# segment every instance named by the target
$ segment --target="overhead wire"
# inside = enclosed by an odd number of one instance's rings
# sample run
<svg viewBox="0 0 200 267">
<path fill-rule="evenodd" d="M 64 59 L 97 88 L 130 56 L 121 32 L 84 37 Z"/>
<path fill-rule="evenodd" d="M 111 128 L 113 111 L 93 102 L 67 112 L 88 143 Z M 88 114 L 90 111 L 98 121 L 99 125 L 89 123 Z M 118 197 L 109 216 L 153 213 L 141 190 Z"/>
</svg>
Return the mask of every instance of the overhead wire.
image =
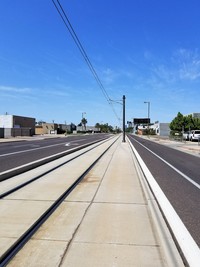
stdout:
<svg viewBox="0 0 200 267">
<path fill-rule="evenodd" d="M 120 119 L 117 114 L 114 108 L 112 101 L 102 83 L 99 77 L 90 60 L 77 35 L 64 10 L 59 0 L 56 0 L 56 2 L 53 0 L 52 1 L 53 3 L 60 16 L 62 19 L 70 34 L 75 43 L 84 59 L 90 70 L 99 86 L 104 96 L 111 107 L 113 111 L 119 122 L 120 122 Z M 57 5 L 56 3 L 57 2 Z"/>
</svg>

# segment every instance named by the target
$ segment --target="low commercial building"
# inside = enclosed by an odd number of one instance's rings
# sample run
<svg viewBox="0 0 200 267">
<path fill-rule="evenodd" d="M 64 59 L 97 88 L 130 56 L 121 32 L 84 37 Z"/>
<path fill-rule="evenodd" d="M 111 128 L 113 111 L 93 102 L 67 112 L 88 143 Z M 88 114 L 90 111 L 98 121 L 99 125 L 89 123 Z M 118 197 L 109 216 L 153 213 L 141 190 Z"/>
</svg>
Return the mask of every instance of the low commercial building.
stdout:
<svg viewBox="0 0 200 267">
<path fill-rule="evenodd" d="M 77 126 L 76 129 L 77 132 L 81 132 L 94 133 L 99 133 L 101 131 L 100 128 L 97 128 L 93 126 Z"/>
<path fill-rule="evenodd" d="M 198 112 L 194 113 L 195 112 L 185 115 L 183 116 L 189 116 L 189 115 L 193 117 L 194 118 L 200 118 L 200 113 L 196 113 Z"/>
<path fill-rule="evenodd" d="M 21 116 L 13 115 L 5 114 L 7 115 L 0 115 L 0 129 L 1 127 L 0 133 L 0 137 L 3 138 L 13 137 L 20 136 L 31 136 L 35 134 L 35 118 Z"/>
<path fill-rule="evenodd" d="M 151 124 L 151 128 L 155 130 L 155 134 L 161 136 L 169 136 L 170 134 L 170 129 L 169 127 L 170 123 L 165 123 L 155 122 L 152 126 Z"/>
<path fill-rule="evenodd" d="M 48 123 L 44 122 L 35 126 L 35 134 L 37 135 L 52 134 L 57 134 L 58 124 L 54 123 Z"/>
<path fill-rule="evenodd" d="M 170 134 L 170 129 L 169 127 L 170 123 L 164 123 L 156 122 L 153 124 L 148 125 L 150 126 L 146 125 L 141 125 L 137 126 L 137 133 L 140 135 L 146 134 L 148 127 L 150 131 L 150 132 L 156 135 L 163 136 L 169 136 Z"/>
<path fill-rule="evenodd" d="M 51 123 L 41 122 L 35 126 L 35 134 L 38 135 L 53 134 L 57 134 L 70 133 L 74 131 L 72 130 L 76 130 L 76 126 L 72 123 L 68 125 L 67 124 L 63 124 Z"/>
</svg>

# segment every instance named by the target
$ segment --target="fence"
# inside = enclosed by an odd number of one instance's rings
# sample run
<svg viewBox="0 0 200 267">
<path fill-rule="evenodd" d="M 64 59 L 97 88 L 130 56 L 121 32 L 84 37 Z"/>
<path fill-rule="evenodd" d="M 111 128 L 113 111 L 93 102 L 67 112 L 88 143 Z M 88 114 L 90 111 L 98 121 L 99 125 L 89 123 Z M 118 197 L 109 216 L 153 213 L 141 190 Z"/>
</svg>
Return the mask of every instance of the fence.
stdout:
<svg viewBox="0 0 200 267">
<path fill-rule="evenodd" d="M 35 129 L 31 128 L 0 128 L 0 138 L 5 138 L 21 136 L 31 136 L 35 134 Z"/>
</svg>

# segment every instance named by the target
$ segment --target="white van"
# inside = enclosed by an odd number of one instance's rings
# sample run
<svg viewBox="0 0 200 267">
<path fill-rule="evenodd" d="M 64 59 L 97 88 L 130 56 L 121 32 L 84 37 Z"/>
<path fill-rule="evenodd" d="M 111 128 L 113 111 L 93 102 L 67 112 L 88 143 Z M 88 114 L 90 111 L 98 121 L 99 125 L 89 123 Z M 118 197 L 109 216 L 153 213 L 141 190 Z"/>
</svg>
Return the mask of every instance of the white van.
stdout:
<svg viewBox="0 0 200 267">
<path fill-rule="evenodd" d="M 200 130 L 192 130 L 189 136 L 190 141 L 198 141 L 199 140 L 200 142 Z"/>
</svg>

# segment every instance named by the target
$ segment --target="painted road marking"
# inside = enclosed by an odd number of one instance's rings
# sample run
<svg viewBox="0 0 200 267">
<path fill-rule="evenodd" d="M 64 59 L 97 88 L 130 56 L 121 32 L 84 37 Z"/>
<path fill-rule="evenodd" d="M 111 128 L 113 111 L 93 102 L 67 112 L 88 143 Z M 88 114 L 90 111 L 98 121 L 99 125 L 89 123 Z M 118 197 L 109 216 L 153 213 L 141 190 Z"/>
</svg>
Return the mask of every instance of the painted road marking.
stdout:
<svg viewBox="0 0 200 267">
<path fill-rule="evenodd" d="M 158 158 L 174 170 L 187 180 L 199 189 L 200 189 L 200 185 L 194 181 L 189 177 L 175 167 L 165 160 L 155 153 L 145 146 L 135 139 L 133 137 L 134 141 L 135 141 L 142 146 L 147 150 L 152 153 L 152 154 Z"/>
<path fill-rule="evenodd" d="M 43 147 L 39 147 L 25 150 L 13 152 L 0 155 L 0 157 L 2 157 L 12 155 L 23 153 L 36 150 L 39 150 L 52 147 L 63 145 L 66 145 L 66 142 L 62 143 L 50 145 Z M 83 141 L 83 139 L 79 139 L 81 140 L 77 140 L 70 142 L 73 143 L 75 144 L 73 145 L 77 144 L 73 142 Z"/>
</svg>

